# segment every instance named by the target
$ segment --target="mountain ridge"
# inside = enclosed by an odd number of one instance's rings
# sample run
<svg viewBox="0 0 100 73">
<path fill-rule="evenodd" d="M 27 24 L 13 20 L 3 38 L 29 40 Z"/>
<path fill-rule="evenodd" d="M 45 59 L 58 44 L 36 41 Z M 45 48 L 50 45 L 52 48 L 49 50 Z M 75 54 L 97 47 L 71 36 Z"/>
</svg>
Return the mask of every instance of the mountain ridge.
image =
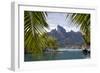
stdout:
<svg viewBox="0 0 100 73">
<path fill-rule="evenodd" d="M 66 32 L 66 31 L 62 26 L 58 25 L 57 28 L 58 29 L 52 29 L 49 33 L 48 31 L 48 35 L 53 37 L 56 38 L 58 43 L 59 43 L 59 47 L 67 47 L 72 48 L 70 47 L 82 48 L 80 47 L 84 44 L 84 40 L 81 32 L 77 31 L 79 32 L 75 32 L 71 30 L 70 32 Z"/>
</svg>

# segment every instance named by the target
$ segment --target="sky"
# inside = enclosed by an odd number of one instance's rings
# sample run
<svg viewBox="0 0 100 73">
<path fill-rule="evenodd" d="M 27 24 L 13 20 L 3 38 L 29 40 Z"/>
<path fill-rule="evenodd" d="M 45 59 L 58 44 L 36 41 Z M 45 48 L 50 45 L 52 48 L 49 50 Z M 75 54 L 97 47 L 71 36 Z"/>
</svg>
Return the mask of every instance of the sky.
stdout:
<svg viewBox="0 0 100 73">
<path fill-rule="evenodd" d="M 64 29 L 65 27 L 66 32 L 68 32 L 72 30 L 76 32 L 80 30 L 80 28 L 79 27 L 74 25 L 72 22 L 70 17 L 66 18 L 66 17 L 68 13 L 63 13 L 65 12 L 61 13 L 63 12 L 47 12 L 48 16 L 47 17 L 47 22 L 49 25 L 49 30 L 46 31 L 51 31 L 53 29 L 57 29 L 57 25 L 59 25 L 63 27 Z"/>
</svg>

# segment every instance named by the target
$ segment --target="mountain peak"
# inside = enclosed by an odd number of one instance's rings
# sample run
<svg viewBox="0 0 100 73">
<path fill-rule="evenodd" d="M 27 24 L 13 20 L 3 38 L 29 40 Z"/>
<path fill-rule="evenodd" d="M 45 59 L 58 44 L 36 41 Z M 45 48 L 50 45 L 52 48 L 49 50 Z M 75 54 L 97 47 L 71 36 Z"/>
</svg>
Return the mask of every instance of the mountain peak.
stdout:
<svg viewBox="0 0 100 73">
<path fill-rule="evenodd" d="M 56 29 L 53 29 L 51 32 L 47 33 L 51 36 L 56 38 L 58 43 L 59 43 L 59 46 L 62 47 L 71 46 L 75 45 L 78 46 L 76 45 L 81 46 L 84 42 L 81 32 L 74 32 L 72 29 L 70 32 L 66 32 L 66 31 L 62 26 L 58 25 L 57 27 L 57 31 Z"/>
<path fill-rule="evenodd" d="M 66 31 L 62 26 L 58 25 L 57 27 L 57 31 L 60 32 L 66 33 Z"/>
</svg>

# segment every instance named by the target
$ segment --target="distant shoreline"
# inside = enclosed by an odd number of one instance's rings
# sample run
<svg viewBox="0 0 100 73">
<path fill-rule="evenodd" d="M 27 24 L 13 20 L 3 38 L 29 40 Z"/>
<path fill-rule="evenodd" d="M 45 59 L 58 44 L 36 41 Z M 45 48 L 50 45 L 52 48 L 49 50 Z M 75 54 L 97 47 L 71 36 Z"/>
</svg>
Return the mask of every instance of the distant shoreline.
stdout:
<svg viewBox="0 0 100 73">
<path fill-rule="evenodd" d="M 65 49 L 62 48 L 60 49 L 56 49 L 59 51 L 82 51 L 82 49 L 73 49 L 63 48 Z"/>
</svg>

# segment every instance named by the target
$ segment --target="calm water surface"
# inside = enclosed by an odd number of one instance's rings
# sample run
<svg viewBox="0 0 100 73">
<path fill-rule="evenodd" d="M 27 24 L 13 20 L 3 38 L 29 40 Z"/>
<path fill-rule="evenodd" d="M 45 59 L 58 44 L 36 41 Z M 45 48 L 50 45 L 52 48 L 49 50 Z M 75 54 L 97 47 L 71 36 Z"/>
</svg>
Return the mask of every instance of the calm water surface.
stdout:
<svg viewBox="0 0 100 73">
<path fill-rule="evenodd" d="M 47 52 L 43 53 L 43 55 L 38 58 L 33 56 L 31 55 L 33 54 L 25 54 L 24 57 L 24 61 L 36 61 L 49 60 L 67 60 L 70 59 L 68 60 L 73 59 L 83 59 L 90 58 L 90 57 L 89 53 L 88 55 L 84 55 L 82 51 L 82 50 L 77 49 L 75 50 L 71 49 L 67 50 L 63 49 L 65 50 L 58 49 L 60 50 L 56 52 Z"/>
</svg>

